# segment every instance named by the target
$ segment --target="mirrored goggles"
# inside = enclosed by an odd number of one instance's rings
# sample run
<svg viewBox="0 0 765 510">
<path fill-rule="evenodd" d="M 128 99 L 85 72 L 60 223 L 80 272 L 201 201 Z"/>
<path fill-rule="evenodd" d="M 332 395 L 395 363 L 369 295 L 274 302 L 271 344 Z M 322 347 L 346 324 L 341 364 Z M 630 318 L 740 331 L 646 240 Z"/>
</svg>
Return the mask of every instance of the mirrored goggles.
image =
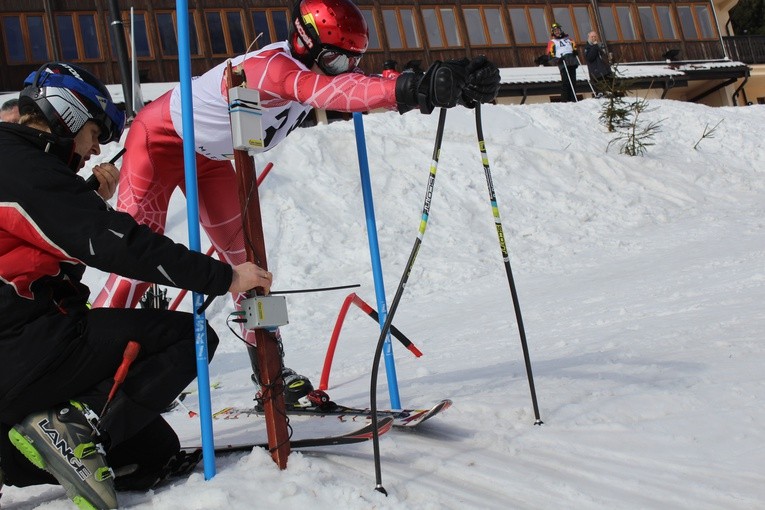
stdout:
<svg viewBox="0 0 765 510">
<path fill-rule="evenodd" d="M 333 76 L 349 72 L 356 68 L 361 61 L 362 55 L 349 53 L 343 51 L 335 48 L 325 47 L 319 54 L 316 59 L 316 63 L 323 72 L 328 75 Z"/>
</svg>

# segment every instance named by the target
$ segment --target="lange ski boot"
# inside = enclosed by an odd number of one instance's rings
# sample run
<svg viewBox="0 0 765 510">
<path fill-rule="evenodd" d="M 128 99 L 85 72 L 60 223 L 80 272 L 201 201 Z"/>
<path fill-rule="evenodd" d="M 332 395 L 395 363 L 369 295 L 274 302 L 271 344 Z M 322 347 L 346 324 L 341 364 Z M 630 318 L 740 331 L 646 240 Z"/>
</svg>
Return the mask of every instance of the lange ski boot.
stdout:
<svg viewBox="0 0 765 510">
<path fill-rule="evenodd" d="M 281 372 L 284 382 L 284 391 L 285 405 L 288 407 L 303 407 L 307 405 L 303 397 L 307 397 L 314 389 L 309 379 L 302 375 L 298 374 L 290 368 L 284 367 Z"/>
<path fill-rule="evenodd" d="M 283 367 L 281 373 L 284 383 L 284 393 L 285 405 L 288 409 L 292 407 L 304 407 L 312 405 L 305 398 L 314 391 L 314 389 L 309 379 L 305 376 L 298 374 L 293 370 L 289 368 Z M 263 392 L 259 381 L 257 375 L 253 373 L 251 379 L 258 389 L 255 399 L 257 402 L 257 407 L 262 409 L 262 400 Z"/>
<path fill-rule="evenodd" d="M 284 366 L 283 360 L 284 354 L 280 335 L 277 329 L 276 336 L 279 345 L 279 349 L 282 359 L 282 364 L 281 376 L 283 380 L 285 405 L 288 409 L 292 407 L 305 407 L 313 404 L 308 403 L 306 397 L 315 390 L 309 379 L 305 376 L 298 374 L 293 370 Z M 258 390 L 256 394 L 257 407 L 262 409 L 262 399 L 263 393 L 257 359 L 257 350 L 255 346 L 248 344 L 247 348 L 253 370 L 251 378 Z"/>
<path fill-rule="evenodd" d="M 83 404 L 72 401 L 48 410 L 37 412 L 30 415 L 10 430 L 9 437 L 14 446 L 34 465 L 52 474 L 65 489 L 68 497 L 82 510 L 101 510 L 117 508 L 117 500 L 113 480 L 114 474 L 106 462 L 104 449 L 94 429 L 93 412 Z"/>
</svg>

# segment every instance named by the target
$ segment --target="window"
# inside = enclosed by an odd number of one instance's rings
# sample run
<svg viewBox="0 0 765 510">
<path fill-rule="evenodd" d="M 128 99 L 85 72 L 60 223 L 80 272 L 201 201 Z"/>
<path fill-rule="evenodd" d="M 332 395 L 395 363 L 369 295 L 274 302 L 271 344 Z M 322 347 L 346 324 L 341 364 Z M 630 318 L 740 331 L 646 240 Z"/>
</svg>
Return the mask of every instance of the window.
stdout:
<svg viewBox="0 0 765 510">
<path fill-rule="evenodd" d="M 669 6 L 663 5 L 654 5 L 652 6 L 639 6 L 638 11 L 644 36 L 648 40 L 673 40 L 677 39 L 676 33 L 670 13 Z"/>
<path fill-rule="evenodd" d="M 178 42 L 176 30 L 177 22 L 175 10 L 170 12 L 157 12 L 156 17 L 157 27 L 159 35 L 160 48 L 163 55 L 168 56 L 178 56 Z M 189 26 L 188 32 L 190 51 L 190 55 L 200 55 L 196 20 L 193 12 L 189 12 L 188 19 Z"/>
<path fill-rule="evenodd" d="M 456 17 L 454 8 L 426 8 L 424 6 L 421 10 L 428 40 L 430 47 L 434 48 L 453 47 L 459 47 L 463 46 L 461 40 L 456 24 Z"/>
<path fill-rule="evenodd" d="M 101 48 L 101 44 L 96 25 L 96 13 L 91 14 L 78 14 L 77 19 L 79 23 L 79 29 L 83 43 L 84 59 L 102 59 Z"/>
<path fill-rule="evenodd" d="M 69 61 L 94 60 L 101 59 L 101 52 L 100 39 L 97 32 L 95 20 L 96 13 L 60 13 L 55 16 L 55 20 L 62 59 Z"/>
<path fill-rule="evenodd" d="M 368 50 L 378 50 L 383 48 L 380 41 L 379 32 L 375 18 L 372 9 L 359 7 L 367 23 L 369 30 L 369 39 Z"/>
<path fill-rule="evenodd" d="M 678 15 L 683 33 L 686 39 L 699 39 L 693 17 L 691 6 L 685 5 L 677 7 Z"/>
<path fill-rule="evenodd" d="M 599 7 L 599 11 L 601 18 L 605 34 L 602 36 L 608 41 L 615 41 L 619 40 L 619 34 L 616 27 L 616 23 L 612 9 L 609 7 Z"/>
<path fill-rule="evenodd" d="M 591 18 L 589 6 L 574 6 L 572 8 L 574 15 L 575 23 L 580 39 L 577 41 L 583 42 L 587 40 L 587 37 L 590 31 L 596 31 L 596 24 Z"/>
<path fill-rule="evenodd" d="M 47 27 L 43 20 L 42 16 L 28 16 L 27 21 L 32 59 L 38 61 L 48 60 L 49 56 L 49 50 L 47 40 Z"/>
<path fill-rule="evenodd" d="M 9 62 L 14 63 L 24 62 L 26 58 L 25 44 L 21 24 L 21 20 L 19 16 L 3 17 L 3 30 L 7 55 Z"/>
<path fill-rule="evenodd" d="M 77 60 L 79 55 L 76 38 L 76 33 L 74 27 L 74 22 L 71 14 L 66 15 L 56 15 L 55 19 L 57 27 L 61 54 L 64 60 L 71 61 Z"/>
<path fill-rule="evenodd" d="M 213 55 L 220 55 L 229 56 L 244 53 L 247 48 L 246 38 L 242 21 L 242 12 L 238 10 L 229 10 L 213 11 L 205 10 L 205 17 L 207 28 L 207 32 Z"/>
<path fill-rule="evenodd" d="M 554 7 L 553 10 L 554 21 L 560 24 L 564 27 L 564 31 L 569 34 L 570 38 L 577 42 L 584 43 L 587 39 L 588 33 L 592 30 L 595 25 L 591 19 L 588 6 L 568 6 L 566 7 Z"/>
<path fill-rule="evenodd" d="M 272 23 L 273 21 L 275 40 L 280 41 L 287 40 L 289 32 L 289 17 L 287 11 L 271 11 Z"/>
<path fill-rule="evenodd" d="M 621 5 L 600 5 L 599 10 L 605 33 L 605 37 L 607 41 L 633 41 L 637 40 L 635 26 L 631 9 L 629 6 Z"/>
<path fill-rule="evenodd" d="M 465 7 L 463 12 L 466 22 L 468 35 L 471 45 L 479 46 L 482 45 L 501 45 L 508 44 L 508 39 L 504 21 L 501 15 L 500 9 L 495 7 Z"/>
<path fill-rule="evenodd" d="M 516 44 L 546 44 L 549 39 L 549 24 L 544 8 L 540 7 L 514 7 L 509 9 L 515 40 Z"/>
<path fill-rule="evenodd" d="M 682 32 L 686 39 L 713 39 L 717 37 L 717 33 L 708 4 L 684 4 L 676 6 Z"/>
<path fill-rule="evenodd" d="M 637 38 L 631 10 L 629 6 L 616 6 L 617 15 L 619 20 L 619 24 L 622 32 L 622 38 L 625 40 L 636 40 Z"/>
<path fill-rule="evenodd" d="M 659 34 L 658 27 L 654 18 L 653 10 L 651 6 L 639 6 L 638 11 L 644 36 L 648 40 L 657 40 L 661 38 Z"/>
<path fill-rule="evenodd" d="M 126 31 L 126 40 L 128 47 L 128 52 L 130 55 L 131 47 L 131 30 L 134 34 L 134 44 L 137 57 L 142 58 L 153 58 L 153 50 L 151 45 L 147 28 L 146 12 L 133 11 L 133 26 L 131 27 L 131 19 L 130 12 L 122 12 L 123 21 Z M 116 54 L 113 49 L 113 55 L 116 59 Z"/>
<path fill-rule="evenodd" d="M 674 19 L 671 14 L 669 6 L 656 6 L 656 12 L 659 22 L 661 33 L 664 39 L 671 39 L 676 40 L 678 37 Z"/>
<path fill-rule="evenodd" d="M 21 13 L 2 17 L 2 24 L 6 53 L 9 64 L 24 64 L 36 62 L 43 63 L 49 61 L 51 52 L 49 47 L 48 28 L 41 15 L 29 15 Z"/>
<path fill-rule="evenodd" d="M 288 20 L 287 11 L 282 9 L 265 9 L 251 11 L 252 20 L 255 32 L 255 36 L 257 40 L 255 48 L 261 48 L 275 42 L 288 40 Z"/>
<path fill-rule="evenodd" d="M 415 23 L 414 9 L 400 7 L 383 9 L 383 19 L 390 49 L 401 49 L 420 48 L 422 47 Z"/>
<path fill-rule="evenodd" d="M 701 37 L 707 39 L 711 39 L 717 37 L 713 27 L 710 10 L 708 5 L 702 5 L 696 4 L 694 6 L 694 10 L 698 24 L 700 29 Z"/>
</svg>

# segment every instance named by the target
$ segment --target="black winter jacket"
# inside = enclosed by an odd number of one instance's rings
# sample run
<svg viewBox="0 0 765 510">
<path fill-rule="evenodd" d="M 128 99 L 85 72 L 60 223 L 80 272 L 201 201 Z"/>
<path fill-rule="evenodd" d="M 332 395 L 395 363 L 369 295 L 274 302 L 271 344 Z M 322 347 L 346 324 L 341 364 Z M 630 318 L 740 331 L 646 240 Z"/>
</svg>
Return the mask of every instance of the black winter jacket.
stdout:
<svg viewBox="0 0 765 510">
<path fill-rule="evenodd" d="M 611 70 L 606 58 L 602 44 L 593 44 L 588 41 L 585 47 L 585 59 L 587 63 L 588 69 L 591 79 L 597 80 L 611 75 Z"/>
<path fill-rule="evenodd" d="M 80 158 L 74 152 L 73 141 L 17 124 L 0 123 L 0 413 L 4 407 L 3 402 L 52 367 L 84 329 L 87 320 L 89 289 L 80 282 L 86 265 L 128 277 L 215 295 L 226 294 L 232 280 L 232 267 L 188 249 L 136 222 L 129 214 L 112 210 L 76 173 Z"/>
</svg>

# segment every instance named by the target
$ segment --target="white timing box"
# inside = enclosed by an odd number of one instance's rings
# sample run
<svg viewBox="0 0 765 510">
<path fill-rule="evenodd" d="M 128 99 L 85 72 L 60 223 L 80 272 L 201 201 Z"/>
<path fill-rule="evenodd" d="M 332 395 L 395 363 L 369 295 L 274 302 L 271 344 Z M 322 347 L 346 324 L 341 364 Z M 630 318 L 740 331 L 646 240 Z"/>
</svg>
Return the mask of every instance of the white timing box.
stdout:
<svg viewBox="0 0 765 510">
<path fill-rule="evenodd" d="M 229 111 L 233 142 L 233 148 L 241 150 L 260 149 L 264 147 L 262 124 L 262 108 L 260 104 L 259 91 L 242 87 L 229 88 Z"/>
<path fill-rule="evenodd" d="M 246 329 L 270 329 L 285 325 L 289 323 L 287 312 L 286 298 L 283 296 L 255 296 L 241 301 L 241 306 L 245 314 L 246 321 L 245 326 Z"/>
</svg>

